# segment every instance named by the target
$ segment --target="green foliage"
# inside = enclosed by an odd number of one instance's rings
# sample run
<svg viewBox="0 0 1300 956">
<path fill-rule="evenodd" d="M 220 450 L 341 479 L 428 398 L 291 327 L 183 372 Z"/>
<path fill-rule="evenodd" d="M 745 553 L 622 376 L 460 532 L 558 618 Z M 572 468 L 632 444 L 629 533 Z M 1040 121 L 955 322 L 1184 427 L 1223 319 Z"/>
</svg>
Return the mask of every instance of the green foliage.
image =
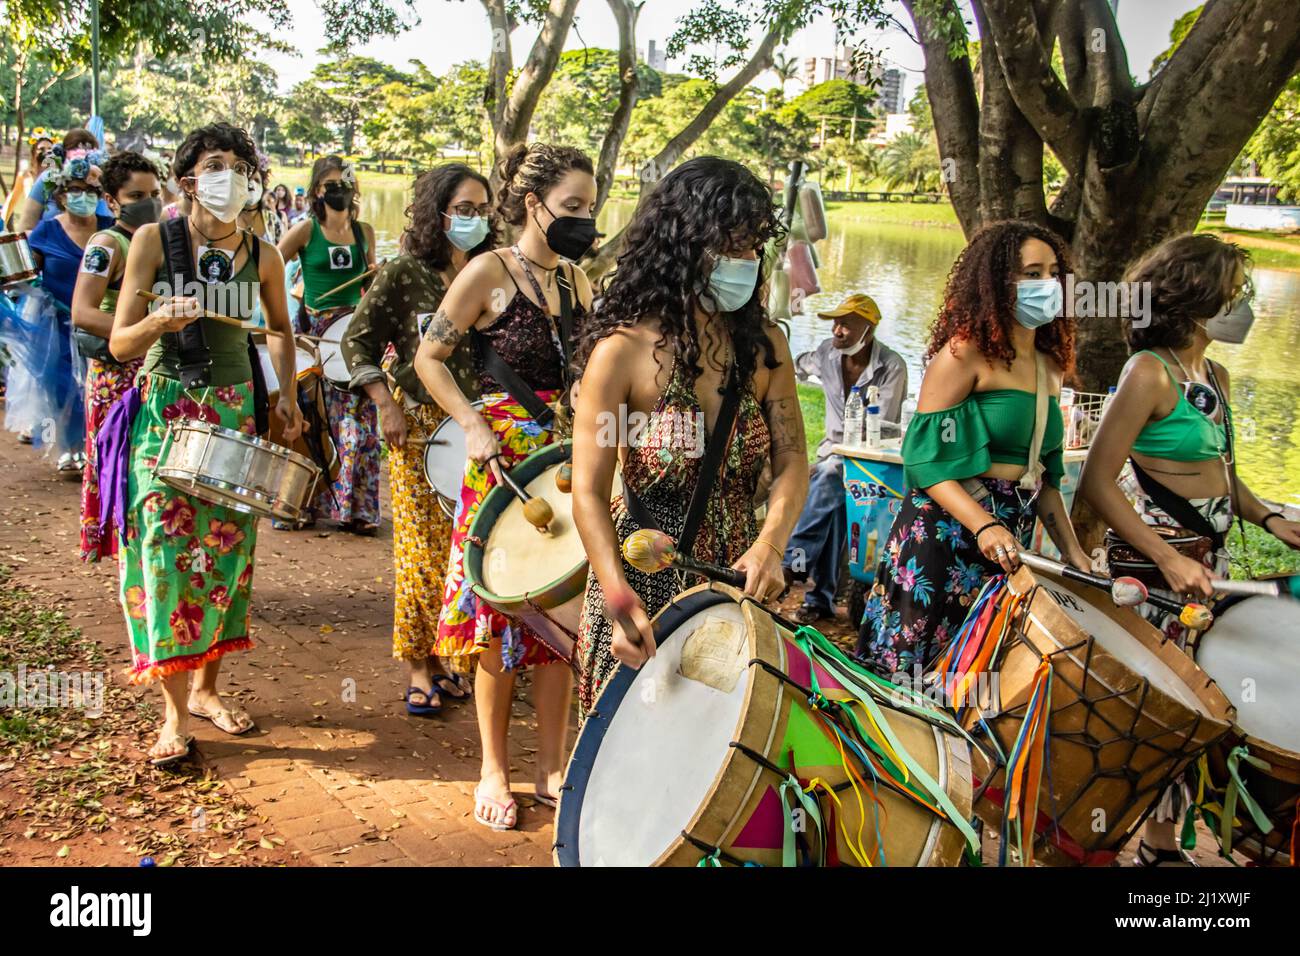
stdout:
<svg viewBox="0 0 1300 956">
<path fill-rule="evenodd" d="M 914 93 L 907 107 L 908 112 L 912 119 L 913 131 L 921 135 L 927 135 L 934 131 L 933 116 L 925 84 L 921 84 Z"/>
<path fill-rule="evenodd" d="M 877 95 L 873 90 L 845 79 L 834 79 L 815 85 L 792 100 L 790 106 L 819 122 L 822 117 L 827 117 L 827 129 L 834 134 L 848 135 L 851 119 L 855 115 L 865 120 L 872 116 Z"/>
<path fill-rule="evenodd" d="M 932 191 L 938 189 L 940 182 L 940 158 L 934 136 L 914 132 L 898 136 L 884 147 L 879 157 L 879 171 L 889 190 L 910 189 L 916 191 Z"/>
<path fill-rule="evenodd" d="M 539 100 L 533 119 L 533 131 L 542 140 L 580 147 L 594 155 L 599 149 L 607 125 L 602 120 L 612 114 L 619 103 L 620 81 L 617 50 L 587 48 L 563 53 L 552 78 Z M 663 84 L 659 73 L 643 63 L 638 63 L 638 100 L 653 99 L 662 93 Z"/>
<path fill-rule="evenodd" d="M 1170 33 L 1170 46 L 1154 58 L 1150 69 L 1150 73 L 1153 78 L 1168 62 L 1194 25 L 1204 8 L 1203 4 L 1179 17 L 1172 26 Z"/>
</svg>

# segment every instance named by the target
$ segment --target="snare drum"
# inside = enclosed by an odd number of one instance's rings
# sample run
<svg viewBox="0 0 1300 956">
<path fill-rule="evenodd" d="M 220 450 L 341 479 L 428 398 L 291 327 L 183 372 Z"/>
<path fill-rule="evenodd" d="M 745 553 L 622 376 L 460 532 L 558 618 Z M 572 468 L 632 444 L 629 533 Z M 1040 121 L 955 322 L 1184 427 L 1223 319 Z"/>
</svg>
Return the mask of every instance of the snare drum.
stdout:
<svg viewBox="0 0 1300 956">
<path fill-rule="evenodd" d="M 32 279 L 38 275 L 27 239 L 27 232 L 0 234 L 0 286 Z"/>
<path fill-rule="evenodd" d="M 449 417 L 439 423 L 426 441 L 423 457 L 423 465 L 426 479 L 436 496 L 440 508 L 448 518 L 454 518 L 463 483 L 467 456 L 465 433 L 457 421 Z M 476 411 L 482 409 L 484 402 L 476 401 L 470 404 Z"/>
<path fill-rule="evenodd" d="M 525 520 L 521 503 L 510 488 L 500 484 L 490 490 L 481 503 L 464 543 L 464 565 L 466 577 L 478 597 L 503 614 L 527 624 L 549 647 L 567 661 L 571 659 L 588 575 L 588 557 L 572 517 L 572 495 L 558 489 L 555 479 L 561 465 L 571 460 L 572 444 L 566 441 L 545 446 L 509 469 L 513 481 L 532 496 L 546 500 L 555 516 L 546 531 L 540 531 Z M 616 472 L 612 495 L 621 494 L 621 476 Z"/>
<path fill-rule="evenodd" d="M 1248 810 L 1238 801 L 1232 846 L 1256 862 L 1277 865 L 1300 864 L 1291 858 L 1292 842 L 1300 825 L 1300 710 L 1295 699 L 1300 683 L 1300 603 L 1282 598 L 1249 596 L 1226 600 L 1216 610 L 1216 621 L 1200 638 L 1196 647 L 1196 661 L 1236 706 L 1237 716 L 1233 733 L 1210 752 L 1211 781 L 1221 788 L 1228 785 L 1227 760 L 1232 750 L 1245 744 L 1250 756 L 1267 763 L 1267 769 L 1243 760 L 1237 765 L 1248 792 L 1267 815 L 1274 828 L 1263 836 Z"/>
<path fill-rule="evenodd" d="M 171 423 L 155 470 L 159 479 L 170 486 L 207 502 L 244 513 L 296 521 L 307 504 L 320 470 L 312 461 L 280 445 L 214 424 L 194 419 L 180 419 Z"/>
<path fill-rule="evenodd" d="M 347 335 L 355 312 L 350 310 L 341 314 L 327 325 L 321 333 L 319 344 L 321 363 L 326 380 L 338 388 L 347 389 L 352 379 L 342 352 L 342 343 Z"/>
<path fill-rule="evenodd" d="M 1004 822 L 1007 755 L 1030 752 L 1021 737 L 1037 703 L 1046 711 L 1046 763 L 1042 770 L 1034 826 L 1036 859 L 1052 865 L 1108 865 L 1153 808 L 1162 793 L 1208 746 L 1227 734 L 1234 715 L 1232 704 L 1192 659 L 1129 608 L 1117 608 L 1106 593 L 1021 567 L 1002 588 L 990 582 L 966 624 L 983 618 L 988 624 L 960 655 L 966 661 L 984 651 L 989 658 L 982 668 L 989 681 L 962 715 L 967 728 L 991 739 L 1001 757 L 995 767 L 984 753 L 975 757 L 977 785 L 985 784 L 975 812 L 996 831 Z M 1043 662 L 1050 664 L 1050 705 L 1046 696 Z M 954 670 L 949 666 L 945 689 L 954 697 Z M 940 656 L 940 671 L 949 663 L 947 654 Z"/>
<path fill-rule="evenodd" d="M 280 386 L 265 333 L 254 333 L 253 337 L 266 382 L 270 409 L 268 439 L 274 443 L 288 448 L 314 462 L 330 482 L 337 477 L 340 466 L 333 434 L 330 429 L 324 391 L 320 354 L 312 340 L 304 336 L 295 336 L 297 397 L 299 406 L 303 413 L 303 432 L 291 443 L 283 439 L 283 423 L 273 411 L 280 398 Z"/>
<path fill-rule="evenodd" d="M 556 863 L 567 866 L 686 866 L 700 864 L 954 866 L 977 840 L 969 824 L 972 786 L 969 742 L 955 722 L 931 704 L 866 672 L 819 635 L 804 636 L 735 589 L 714 582 L 682 592 L 653 619 L 658 653 L 638 670 L 620 665 L 607 683 L 583 727 L 567 769 L 556 818 Z"/>
</svg>

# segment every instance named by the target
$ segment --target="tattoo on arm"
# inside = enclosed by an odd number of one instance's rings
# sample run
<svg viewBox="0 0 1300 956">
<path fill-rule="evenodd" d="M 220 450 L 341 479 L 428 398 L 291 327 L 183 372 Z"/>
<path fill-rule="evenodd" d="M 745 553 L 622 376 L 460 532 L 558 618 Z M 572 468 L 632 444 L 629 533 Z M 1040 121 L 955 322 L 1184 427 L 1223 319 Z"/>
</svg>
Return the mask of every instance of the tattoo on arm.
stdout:
<svg viewBox="0 0 1300 956">
<path fill-rule="evenodd" d="M 797 398 L 782 398 L 763 403 L 771 438 L 771 456 L 775 458 L 789 451 L 796 451 L 803 455 L 806 443 L 801 410 Z"/>
<path fill-rule="evenodd" d="M 460 341 L 464 334 L 448 319 L 444 310 L 439 310 L 432 318 L 424 336 L 424 340 L 452 348 Z"/>
</svg>

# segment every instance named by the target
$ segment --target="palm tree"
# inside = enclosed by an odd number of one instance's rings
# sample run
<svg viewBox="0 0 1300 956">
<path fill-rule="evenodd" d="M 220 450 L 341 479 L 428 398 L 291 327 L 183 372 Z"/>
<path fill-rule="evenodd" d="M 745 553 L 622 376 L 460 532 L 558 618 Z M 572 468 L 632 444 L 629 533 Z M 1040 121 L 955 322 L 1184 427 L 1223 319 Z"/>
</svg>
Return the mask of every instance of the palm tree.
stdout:
<svg viewBox="0 0 1300 956">
<path fill-rule="evenodd" d="M 797 60 L 781 51 L 775 54 L 773 64 L 768 68 L 780 82 L 782 97 L 784 101 L 786 84 L 797 78 L 799 69 Z"/>
<path fill-rule="evenodd" d="M 913 132 L 900 135 L 888 143 L 881 152 L 879 167 L 888 189 L 893 190 L 908 186 L 914 191 L 923 191 L 927 185 L 935 182 L 940 171 L 938 153 L 932 137 Z"/>
</svg>

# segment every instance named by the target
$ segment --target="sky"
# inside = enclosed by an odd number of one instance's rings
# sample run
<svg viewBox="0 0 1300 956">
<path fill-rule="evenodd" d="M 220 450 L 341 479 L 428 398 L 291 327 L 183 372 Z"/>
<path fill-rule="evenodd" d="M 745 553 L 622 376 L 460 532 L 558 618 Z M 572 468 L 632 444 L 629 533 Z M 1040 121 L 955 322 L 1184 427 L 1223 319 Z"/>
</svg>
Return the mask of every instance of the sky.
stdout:
<svg viewBox="0 0 1300 956">
<path fill-rule="evenodd" d="M 486 17 L 478 0 L 419 0 L 420 24 L 397 38 L 378 39 L 356 51 L 406 70 L 411 59 L 419 59 L 436 74 L 444 74 L 453 64 L 471 59 L 487 60 L 489 34 Z M 1151 60 L 1168 45 L 1169 30 L 1177 17 L 1198 5 L 1201 0 L 1119 0 L 1118 19 L 1131 67 L 1139 80 L 1146 80 Z M 276 63 L 283 91 L 308 76 L 325 39 L 322 21 L 312 0 L 287 0 L 294 19 L 289 38 L 303 53 Z M 922 80 L 923 57 L 919 47 L 898 28 L 859 36 L 879 51 L 886 64 L 906 71 L 905 94 L 908 99 Z M 566 48 L 617 47 L 617 27 L 607 5 L 599 0 L 582 0 Z M 637 28 L 638 47 L 643 51 L 647 40 L 654 40 L 661 49 L 675 28 L 676 20 L 693 6 L 692 0 L 646 0 Z M 835 34 L 829 20 L 822 20 L 798 34 L 784 50 L 795 58 L 831 54 Z M 515 63 L 522 63 L 537 31 L 521 27 L 512 37 Z M 769 74 L 755 83 L 759 86 L 773 85 L 775 81 Z M 895 3 L 898 18 L 910 23 L 900 4 Z"/>
</svg>

